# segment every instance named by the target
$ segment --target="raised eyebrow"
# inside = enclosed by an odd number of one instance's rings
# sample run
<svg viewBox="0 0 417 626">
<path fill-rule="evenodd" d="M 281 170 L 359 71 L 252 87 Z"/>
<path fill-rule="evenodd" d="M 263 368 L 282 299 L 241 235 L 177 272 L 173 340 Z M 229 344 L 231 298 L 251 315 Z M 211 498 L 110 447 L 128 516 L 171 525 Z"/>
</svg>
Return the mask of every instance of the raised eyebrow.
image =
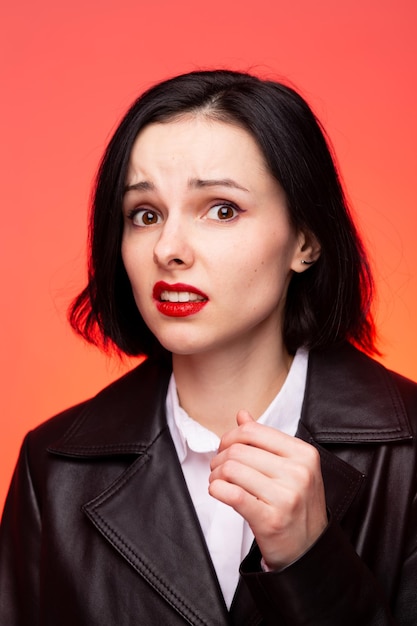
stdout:
<svg viewBox="0 0 417 626">
<path fill-rule="evenodd" d="M 250 191 L 232 179 L 227 178 L 225 179 L 190 179 L 188 183 L 189 187 L 194 188 L 216 187 L 221 186 L 229 188 L 235 188 L 249 193 Z M 132 190 L 139 191 L 156 191 L 156 186 L 149 181 L 141 181 L 137 183 L 129 185 L 125 185 L 124 189 L 124 193 Z"/>
<path fill-rule="evenodd" d="M 232 179 L 227 178 L 225 179 L 190 179 L 188 185 L 193 188 L 197 188 L 212 187 L 221 186 L 229 188 L 235 188 L 246 192 L 250 191 Z"/>
<path fill-rule="evenodd" d="M 125 185 L 124 189 L 124 193 L 128 193 L 127 192 L 132 190 L 141 191 L 152 191 L 156 189 L 155 185 L 152 183 L 148 181 L 142 181 L 137 183 L 129 185 Z"/>
</svg>

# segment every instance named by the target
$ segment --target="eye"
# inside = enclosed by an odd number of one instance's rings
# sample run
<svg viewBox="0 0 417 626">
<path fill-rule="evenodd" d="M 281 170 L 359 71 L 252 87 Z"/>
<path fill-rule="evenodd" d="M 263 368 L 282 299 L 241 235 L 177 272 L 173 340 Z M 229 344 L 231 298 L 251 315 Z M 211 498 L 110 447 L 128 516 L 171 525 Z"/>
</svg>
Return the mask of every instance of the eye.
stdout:
<svg viewBox="0 0 417 626">
<path fill-rule="evenodd" d="M 135 226 L 144 227 L 154 225 L 160 223 L 162 220 L 160 215 L 155 211 L 148 209 L 133 209 L 128 215 L 128 217 L 132 222 Z"/>
<path fill-rule="evenodd" d="M 207 214 L 207 218 L 220 221 L 230 221 L 236 218 L 240 211 L 234 204 L 228 203 L 223 202 L 215 205 L 208 210 Z"/>
</svg>

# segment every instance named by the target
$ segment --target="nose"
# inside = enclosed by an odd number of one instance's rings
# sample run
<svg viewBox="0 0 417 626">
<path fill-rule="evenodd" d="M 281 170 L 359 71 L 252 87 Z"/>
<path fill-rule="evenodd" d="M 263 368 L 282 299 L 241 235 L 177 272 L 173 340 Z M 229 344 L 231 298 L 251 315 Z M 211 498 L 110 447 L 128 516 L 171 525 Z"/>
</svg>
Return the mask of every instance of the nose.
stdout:
<svg viewBox="0 0 417 626">
<path fill-rule="evenodd" d="M 172 269 L 181 266 L 188 267 L 193 263 L 194 257 L 190 233 L 188 233 L 184 224 L 169 217 L 163 227 L 159 237 L 154 247 L 154 262 L 159 266 L 168 269 Z"/>
</svg>

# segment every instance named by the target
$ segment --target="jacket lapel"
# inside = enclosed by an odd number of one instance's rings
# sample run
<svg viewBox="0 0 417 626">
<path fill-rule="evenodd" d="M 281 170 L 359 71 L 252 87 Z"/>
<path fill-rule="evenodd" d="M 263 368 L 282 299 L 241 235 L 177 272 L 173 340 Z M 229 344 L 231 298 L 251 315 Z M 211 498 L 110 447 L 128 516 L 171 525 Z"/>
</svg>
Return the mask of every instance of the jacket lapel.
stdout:
<svg viewBox="0 0 417 626">
<path fill-rule="evenodd" d="M 334 518 L 340 522 L 346 513 L 365 480 L 365 475 L 350 464 L 344 461 L 318 444 L 303 425 L 299 424 L 297 436 L 315 446 L 320 453 L 321 467 L 326 496 L 326 503 Z"/>
<path fill-rule="evenodd" d="M 310 353 L 306 390 L 300 423 L 311 435 L 315 441 L 325 444 L 369 444 L 406 440 L 412 438 L 411 431 L 403 401 L 390 373 L 381 365 L 347 343 L 340 346 Z"/>
<path fill-rule="evenodd" d="M 84 507 L 86 513 L 103 535 L 170 605 L 187 618 L 190 624 L 203 624 L 218 625 L 227 623 L 226 609 L 198 522 L 183 477 L 169 433 L 167 428 L 145 453 L 131 465 L 129 469 L 111 488 Z M 196 565 L 199 571 L 196 577 Z"/>
<path fill-rule="evenodd" d="M 170 369 L 161 370 L 161 365 L 147 362 L 106 389 L 86 405 L 84 412 L 67 434 L 50 449 L 52 453 L 89 458 L 127 455 L 127 469 L 118 479 L 84 506 L 84 511 L 101 534 L 146 581 L 177 611 L 191 624 L 213 626 L 234 623 L 241 625 L 259 623 L 260 618 L 244 585 L 239 585 L 229 618 L 165 419 L 165 401 Z M 297 436 L 317 446 L 320 452 L 328 505 L 339 522 L 345 516 L 366 478 L 362 466 L 355 467 L 357 445 L 406 440 L 412 437 L 402 399 L 386 370 L 348 344 L 337 348 L 311 352 L 304 403 Z"/>
<path fill-rule="evenodd" d="M 333 515 L 340 523 L 366 480 L 367 466 L 364 462 L 365 456 L 361 455 L 361 466 L 357 467 L 359 446 L 409 440 L 412 436 L 405 408 L 397 387 L 386 369 L 347 343 L 339 347 L 310 352 L 306 389 L 301 418 L 296 435 L 317 447 L 320 453 L 323 479 L 325 487 L 327 504 Z"/>
<path fill-rule="evenodd" d="M 140 377 L 135 370 L 100 394 L 87 405 L 87 410 L 73 429 L 49 450 L 56 454 L 88 457 L 126 454 L 134 460 L 129 462 L 126 471 L 104 491 L 83 506 L 83 510 L 101 534 L 148 583 L 177 611 L 192 625 L 223 626 L 228 623 L 228 614 L 194 508 L 191 501 L 165 418 L 165 400 L 170 371 L 163 372 L 146 363 L 140 367 Z"/>
</svg>

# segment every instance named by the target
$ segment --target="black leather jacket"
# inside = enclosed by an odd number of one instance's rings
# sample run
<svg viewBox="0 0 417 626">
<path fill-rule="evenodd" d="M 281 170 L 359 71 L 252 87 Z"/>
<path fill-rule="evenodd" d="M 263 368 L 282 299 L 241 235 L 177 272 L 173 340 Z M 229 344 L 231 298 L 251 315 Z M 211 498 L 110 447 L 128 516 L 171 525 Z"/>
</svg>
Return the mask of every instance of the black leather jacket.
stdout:
<svg viewBox="0 0 417 626">
<path fill-rule="evenodd" d="M 389 371 L 348 345 L 344 346 L 310 354 L 306 394 L 297 434 L 320 449 L 330 520 L 328 528 L 308 552 L 281 572 L 262 573 L 256 544 L 241 565 L 241 578 L 230 612 L 226 608 L 182 474 L 165 418 L 165 399 L 170 370 L 149 361 L 105 389 L 93 399 L 68 410 L 32 431 L 25 439 L 4 511 L 0 539 L 0 626 L 122 626 L 133 625 L 194 626 L 317 625 L 417 625 L 417 534 L 416 459 L 417 385 Z"/>
</svg>

